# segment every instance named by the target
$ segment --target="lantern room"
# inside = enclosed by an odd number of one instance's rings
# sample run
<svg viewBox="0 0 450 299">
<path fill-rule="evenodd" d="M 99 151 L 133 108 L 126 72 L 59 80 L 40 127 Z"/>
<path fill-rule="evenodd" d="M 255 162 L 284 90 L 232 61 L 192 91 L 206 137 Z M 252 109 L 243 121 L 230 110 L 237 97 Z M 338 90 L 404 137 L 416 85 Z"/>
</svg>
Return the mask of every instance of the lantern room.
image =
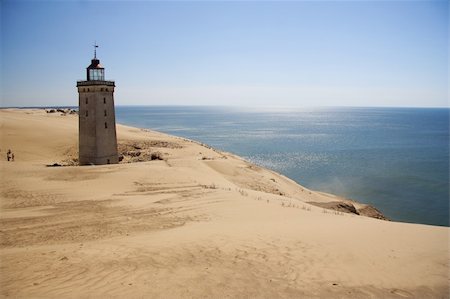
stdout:
<svg viewBox="0 0 450 299">
<path fill-rule="evenodd" d="M 100 60 L 95 57 L 91 60 L 91 64 L 87 67 L 87 81 L 103 81 L 105 80 L 104 69 L 100 64 Z"/>
</svg>

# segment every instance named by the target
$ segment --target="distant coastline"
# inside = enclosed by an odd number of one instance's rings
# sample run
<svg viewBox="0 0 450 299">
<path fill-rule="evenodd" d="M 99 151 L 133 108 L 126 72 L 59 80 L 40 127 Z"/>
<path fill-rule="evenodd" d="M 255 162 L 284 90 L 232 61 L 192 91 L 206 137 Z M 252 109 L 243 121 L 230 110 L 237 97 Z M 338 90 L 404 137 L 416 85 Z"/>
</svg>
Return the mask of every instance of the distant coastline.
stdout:
<svg viewBox="0 0 450 299">
<path fill-rule="evenodd" d="M 179 108 L 221 108 L 237 110 L 248 109 L 286 109 L 300 110 L 309 109 L 443 109 L 450 110 L 450 107 L 446 106 L 272 106 L 268 105 L 256 106 L 249 106 L 227 105 L 180 105 L 176 104 L 172 105 L 155 104 L 157 105 L 147 104 L 128 104 L 126 105 L 116 104 L 115 107 L 132 107 L 150 107 Z M 78 106 L 74 105 L 38 105 L 36 106 L 0 106 L 0 109 L 55 109 L 59 108 L 64 109 L 78 109 Z"/>
</svg>

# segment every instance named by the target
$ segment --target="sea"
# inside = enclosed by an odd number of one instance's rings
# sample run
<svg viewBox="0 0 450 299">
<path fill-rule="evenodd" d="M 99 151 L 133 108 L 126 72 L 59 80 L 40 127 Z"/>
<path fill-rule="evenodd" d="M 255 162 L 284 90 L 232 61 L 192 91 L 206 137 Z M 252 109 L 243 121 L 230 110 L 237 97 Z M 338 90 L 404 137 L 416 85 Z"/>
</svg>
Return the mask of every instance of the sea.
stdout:
<svg viewBox="0 0 450 299">
<path fill-rule="evenodd" d="M 278 172 L 309 188 L 338 195 L 375 206 L 390 220 L 444 226 L 449 226 L 449 108 L 303 108 L 257 107 L 157 106 L 117 106 L 116 119 L 118 123 L 155 130 L 199 141 L 218 149 L 236 154 L 251 162 Z"/>
</svg>

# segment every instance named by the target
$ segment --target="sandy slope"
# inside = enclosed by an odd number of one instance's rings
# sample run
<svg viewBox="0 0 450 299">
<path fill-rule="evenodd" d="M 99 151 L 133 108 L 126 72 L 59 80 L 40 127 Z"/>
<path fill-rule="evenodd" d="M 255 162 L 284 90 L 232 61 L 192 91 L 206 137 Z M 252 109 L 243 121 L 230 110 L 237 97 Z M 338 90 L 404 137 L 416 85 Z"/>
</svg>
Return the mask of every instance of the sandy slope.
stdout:
<svg viewBox="0 0 450 299">
<path fill-rule="evenodd" d="M 1 161 L 0 264 L 0 295 L 4 297 L 78 298 L 82 297 L 135 298 L 153 297 L 166 298 L 303 298 L 449 298 L 448 228 L 391 222 L 328 210 L 308 204 L 341 201 L 338 197 L 309 190 L 276 173 L 250 164 L 231 154 L 218 152 L 191 141 L 155 132 L 118 125 L 119 142 L 129 155 L 125 161 L 143 157 L 145 152 L 159 152 L 165 160 L 90 167 L 46 167 L 47 163 L 65 163 L 77 155 L 77 115 L 48 114 L 40 110 L 0 110 L 1 131 L 0 148 Z M 8 147 L 15 153 L 16 162 L 5 162 Z M 360 211 L 366 207 L 353 202 L 356 209 Z M 133 149 L 143 152 L 136 158 Z"/>
</svg>

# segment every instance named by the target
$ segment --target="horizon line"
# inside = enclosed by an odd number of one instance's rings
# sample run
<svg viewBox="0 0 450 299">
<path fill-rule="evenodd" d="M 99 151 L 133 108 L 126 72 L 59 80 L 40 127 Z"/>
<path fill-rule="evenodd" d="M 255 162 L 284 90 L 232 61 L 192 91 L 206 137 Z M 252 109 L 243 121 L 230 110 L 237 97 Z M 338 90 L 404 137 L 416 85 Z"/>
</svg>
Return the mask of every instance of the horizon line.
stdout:
<svg viewBox="0 0 450 299">
<path fill-rule="evenodd" d="M 288 108 L 295 109 L 309 109 L 332 108 L 377 108 L 408 109 L 406 108 L 417 109 L 421 108 L 424 109 L 450 109 L 450 106 L 369 106 L 364 106 L 344 105 L 340 106 L 332 105 L 325 105 L 309 106 L 305 105 L 301 106 L 283 105 L 259 105 L 261 106 L 253 105 L 255 106 L 247 105 L 210 105 L 188 104 L 185 105 L 177 104 L 116 104 L 115 107 L 197 107 L 236 108 L 264 108 L 266 109 L 271 108 L 284 109 Z M 78 105 L 43 105 L 41 106 L 0 106 L 0 109 L 34 109 L 57 108 L 78 108 Z"/>
</svg>

